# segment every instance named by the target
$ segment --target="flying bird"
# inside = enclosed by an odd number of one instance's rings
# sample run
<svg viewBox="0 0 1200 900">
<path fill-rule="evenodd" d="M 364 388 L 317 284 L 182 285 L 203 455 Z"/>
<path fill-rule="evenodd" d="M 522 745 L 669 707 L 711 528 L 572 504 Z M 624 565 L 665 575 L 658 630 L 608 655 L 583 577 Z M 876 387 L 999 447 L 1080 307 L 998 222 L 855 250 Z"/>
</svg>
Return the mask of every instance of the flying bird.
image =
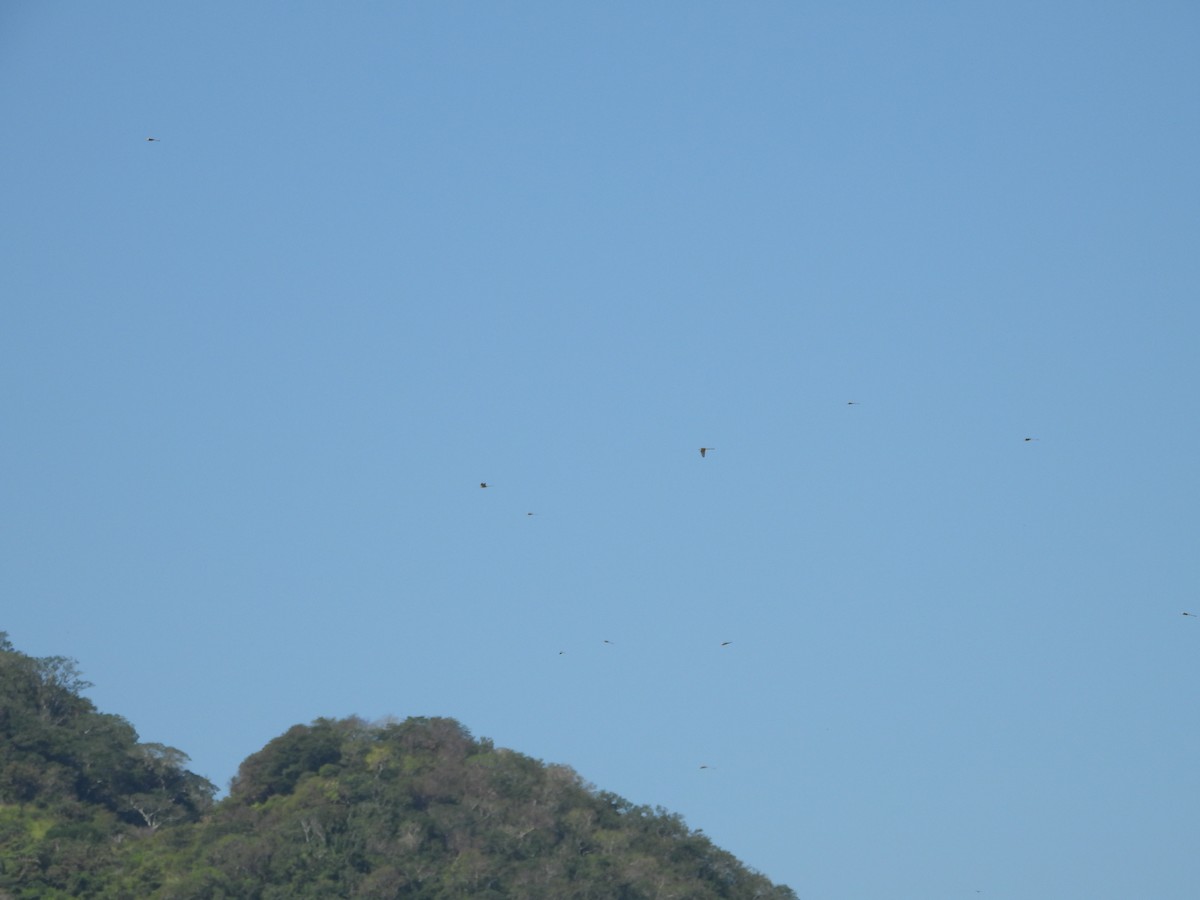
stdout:
<svg viewBox="0 0 1200 900">
<path fill-rule="evenodd" d="M 613 645 L 613 642 L 609 640 L 605 639 L 601 642 L 606 645 Z"/>
<path fill-rule="evenodd" d="M 485 482 L 481 482 L 479 486 L 480 486 L 481 489 L 485 489 L 489 487 L 489 485 Z"/>
<path fill-rule="evenodd" d="M 847 405 L 861 405 L 856 401 L 847 401 Z"/>
<path fill-rule="evenodd" d="M 1037 441 L 1038 439 L 1031 437 L 1025 437 L 1023 442 L 1030 442 Z"/>
<path fill-rule="evenodd" d="M 731 645 L 734 642 L 730 641 L 724 641 L 726 642 L 722 642 L 720 646 L 723 647 Z"/>
<path fill-rule="evenodd" d="M 148 142 L 161 142 L 160 139 L 153 137 L 147 137 L 146 140 Z"/>
<path fill-rule="evenodd" d="M 1197 617 L 1196 615 L 1186 611 L 1181 614 L 1184 616 L 1193 617 Z"/>
<path fill-rule="evenodd" d="M 715 449 L 710 447 L 702 447 L 698 449 L 702 458 L 705 458 L 708 451 Z"/>
</svg>

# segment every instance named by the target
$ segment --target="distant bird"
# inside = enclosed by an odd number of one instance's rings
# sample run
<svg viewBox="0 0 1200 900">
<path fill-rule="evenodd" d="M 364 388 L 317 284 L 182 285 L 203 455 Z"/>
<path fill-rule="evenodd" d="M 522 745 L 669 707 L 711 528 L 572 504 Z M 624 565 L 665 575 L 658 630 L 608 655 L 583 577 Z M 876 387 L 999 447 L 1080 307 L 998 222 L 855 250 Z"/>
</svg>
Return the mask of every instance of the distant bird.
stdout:
<svg viewBox="0 0 1200 900">
<path fill-rule="evenodd" d="M 698 449 L 702 458 L 705 458 L 708 451 L 715 449 L 710 447 L 702 447 Z"/>
<path fill-rule="evenodd" d="M 708 770 L 714 767 L 712 767 L 706 764 L 701 764 L 698 769 L 704 770 Z"/>
<path fill-rule="evenodd" d="M 726 642 L 722 642 L 720 646 L 723 647 L 731 645 L 734 642 L 730 641 L 724 641 Z"/>
<path fill-rule="evenodd" d="M 1199 617 L 1194 614 L 1186 611 L 1182 613 L 1183 616 L 1194 617 Z"/>
<path fill-rule="evenodd" d="M 532 512 L 528 512 L 526 513 L 527 517 L 532 516 L 534 516 L 534 513 Z"/>
<path fill-rule="evenodd" d="M 609 640 L 605 639 L 601 642 L 606 645 L 613 645 L 613 642 Z"/>
<path fill-rule="evenodd" d="M 146 140 L 148 142 L 162 142 L 158 139 L 154 137 L 147 137 Z"/>
<path fill-rule="evenodd" d="M 1030 442 L 1037 441 L 1038 439 L 1031 437 L 1025 437 L 1023 442 Z"/>
<path fill-rule="evenodd" d="M 560 650 L 558 653 L 558 655 L 565 655 L 565 651 Z"/>
<path fill-rule="evenodd" d="M 856 401 L 847 401 L 847 405 L 861 405 Z"/>
<path fill-rule="evenodd" d="M 480 486 L 481 489 L 485 489 L 489 487 L 489 485 L 485 482 L 481 482 L 479 486 Z"/>
</svg>

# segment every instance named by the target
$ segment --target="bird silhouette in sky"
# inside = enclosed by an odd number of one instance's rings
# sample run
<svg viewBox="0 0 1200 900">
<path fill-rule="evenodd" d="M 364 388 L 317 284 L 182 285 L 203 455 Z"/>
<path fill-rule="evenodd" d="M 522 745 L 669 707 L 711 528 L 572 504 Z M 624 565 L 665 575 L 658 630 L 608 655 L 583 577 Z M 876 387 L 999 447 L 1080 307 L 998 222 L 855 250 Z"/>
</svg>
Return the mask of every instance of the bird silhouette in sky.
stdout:
<svg viewBox="0 0 1200 900">
<path fill-rule="evenodd" d="M 1037 438 L 1029 437 L 1025 437 L 1023 442 L 1033 442 L 1038 440 Z"/>
<path fill-rule="evenodd" d="M 847 401 L 847 405 L 861 405 L 856 401 Z"/>
<path fill-rule="evenodd" d="M 160 139 L 153 137 L 147 137 L 146 140 L 148 142 L 161 142 Z"/>
<path fill-rule="evenodd" d="M 1198 617 L 1194 614 L 1186 611 L 1182 613 L 1182 615 L 1188 617 Z"/>
<path fill-rule="evenodd" d="M 480 486 L 481 489 L 485 489 L 489 487 L 488 483 L 484 482 L 481 482 L 479 486 Z"/>
<path fill-rule="evenodd" d="M 705 458 L 708 451 L 715 449 L 710 447 L 702 447 L 698 449 L 702 458 Z"/>
<path fill-rule="evenodd" d="M 605 639 L 601 642 L 606 645 L 613 645 L 613 642 L 609 640 Z"/>
<path fill-rule="evenodd" d="M 731 645 L 734 642 L 730 641 L 723 641 L 720 646 L 723 647 Z"/>
</svg>

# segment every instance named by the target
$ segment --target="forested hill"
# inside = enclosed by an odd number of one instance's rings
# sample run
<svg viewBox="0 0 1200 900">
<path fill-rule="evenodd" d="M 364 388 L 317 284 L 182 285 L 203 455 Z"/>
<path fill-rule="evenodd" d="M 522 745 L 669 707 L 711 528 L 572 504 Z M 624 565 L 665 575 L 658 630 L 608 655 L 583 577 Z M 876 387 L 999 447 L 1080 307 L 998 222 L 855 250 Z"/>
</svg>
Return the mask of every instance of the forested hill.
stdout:
<svg viewBox="0 0 1200 900">
<path fill-rule="evenodd" d="M 100 713 L 80 694 L 87 686 L 71 660 L 59 657 L 36 659 L 17 652 L 0 632 L 0 898 L 168 898 L 172 900 L 320 898 L 514 898 L 534 900 L 709 900 L 787 900 L 797 895 L 752 871 L 666 810 L 642 807 L 587 785 L 568 766 L 550 765 L 476 739 L 453 719 L 421 718 L 375 725 L 353 717 L 295 726 L 243 762 L 226 798 L 213 804 L 214 785 L 184 768 L 188 757 L 175 748 L 142 743 L 125 719 Z"/>
</svg>

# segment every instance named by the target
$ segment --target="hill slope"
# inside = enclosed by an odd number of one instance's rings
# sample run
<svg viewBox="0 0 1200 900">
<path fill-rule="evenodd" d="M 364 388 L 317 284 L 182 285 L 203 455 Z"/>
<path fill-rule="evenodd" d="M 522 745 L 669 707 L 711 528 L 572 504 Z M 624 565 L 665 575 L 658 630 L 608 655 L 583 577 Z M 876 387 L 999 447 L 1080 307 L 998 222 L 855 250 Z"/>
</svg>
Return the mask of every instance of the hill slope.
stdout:
<svg viewBox="0 0 1200 900">
<path fill-rule="evenodd" d="M 569 767 L 546 764 L 473 737 L 451 719 L 421 718 L 373 725 L 354 717 L 295 726 L 243 762 L 226 799 L 213 805 L 214 786 L 183 767 L 188 757 L 171 747 L 139 743 L 132 727 L 120 717 L 101 714 L 79 692 L 87 687 L 69 659 L 35 659 L 16 652 L 0 632 L 0 899 L 11 898 L 276 898 L 544 898 L 548 900 L 668 900 L 787 900 L 796 894 L 769 882 L 665 810 L 647 808 L 590 787 Z"/>
</svg>

